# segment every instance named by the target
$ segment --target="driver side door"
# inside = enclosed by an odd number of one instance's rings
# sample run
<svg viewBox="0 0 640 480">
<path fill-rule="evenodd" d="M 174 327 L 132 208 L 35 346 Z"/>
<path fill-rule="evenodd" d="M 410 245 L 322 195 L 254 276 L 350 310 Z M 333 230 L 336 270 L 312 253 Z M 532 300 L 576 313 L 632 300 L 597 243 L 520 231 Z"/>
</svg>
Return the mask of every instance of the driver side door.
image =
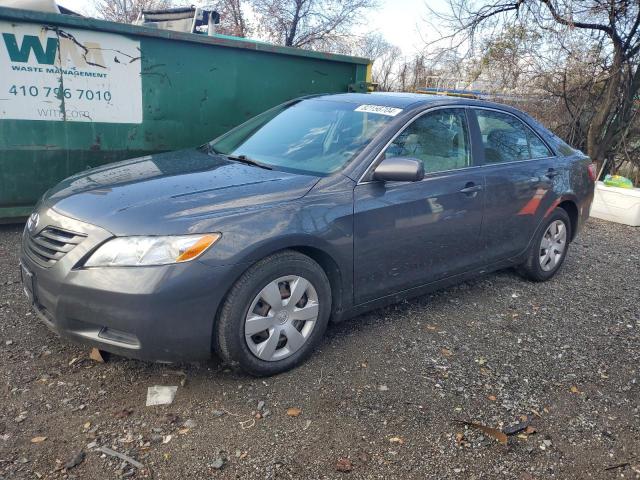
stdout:
<svg viewBox="0 0 640 480">
<path fill-rule="evenodd" d="M 484 178 L 472 155 L 471 137 L 465 108 L 438 108 L 421 114 L 400 130 L 396 136 L 377 159 L 377 164 L 385 158 L 398 157 L 412 158 L 423 162 L 425 173 L 424 180 L 413 182 L 381 182 L 366 176 L 354 189 L 354 263 L 355 303 L 359 304 L 461 273 L 481 264 L 480 245 L 484 197 Z"/>
</svg>

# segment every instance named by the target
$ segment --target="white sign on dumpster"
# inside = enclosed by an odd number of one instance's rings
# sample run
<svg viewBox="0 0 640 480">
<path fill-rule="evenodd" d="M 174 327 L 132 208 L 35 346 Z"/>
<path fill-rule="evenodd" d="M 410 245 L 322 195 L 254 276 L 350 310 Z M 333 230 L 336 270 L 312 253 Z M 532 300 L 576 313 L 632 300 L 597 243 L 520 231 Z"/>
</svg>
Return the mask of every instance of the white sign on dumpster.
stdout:
<svg viewBox="0 0 640 480">
<path fill-rule="evenodd" d="M 142 123 L 141 55 L 139 42 L 120 35 L 84 30 L 51 27 L 35 24 L 14 24 L 0 20 L 0 119 L 125 123 Z"/>
</svg>

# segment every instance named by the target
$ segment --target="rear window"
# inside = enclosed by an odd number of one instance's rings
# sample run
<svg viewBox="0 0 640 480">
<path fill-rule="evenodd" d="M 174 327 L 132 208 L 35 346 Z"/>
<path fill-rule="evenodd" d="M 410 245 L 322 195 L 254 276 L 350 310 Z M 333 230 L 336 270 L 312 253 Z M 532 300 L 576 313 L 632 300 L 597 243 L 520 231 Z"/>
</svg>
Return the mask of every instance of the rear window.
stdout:
<svg viewBox="0 0 640 480">
<path fill-rule="evenodd" d="M 490 110 L 483 110 L 477 109 L 475 111 L 483 141 L 486 163 L 500 163 L 549 157 L 554 155 L 540 138 L 527 126 L 523 122 L 511 115 Z"/>
</svg>

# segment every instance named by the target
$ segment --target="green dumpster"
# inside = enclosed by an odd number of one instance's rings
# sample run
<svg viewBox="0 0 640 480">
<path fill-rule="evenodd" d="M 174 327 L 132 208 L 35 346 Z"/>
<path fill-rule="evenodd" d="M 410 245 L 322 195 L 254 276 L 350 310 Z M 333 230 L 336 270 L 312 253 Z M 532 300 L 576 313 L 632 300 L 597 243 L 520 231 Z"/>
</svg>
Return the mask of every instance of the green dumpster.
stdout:
<svg viewBox="0 0 640 480">
<path fill-rule="evenodd" d="M 236 38 L 182 33 L 71 16 L 5 8 L 0 8 L 0 181 L 0 220 L 26 216 L 41 195 L 60 180 L 76 172 L 113 161 L 202 144 L 264 110 L 294 97 L 327 92 L 366 91 L 370 80 L 370 65 L 367 59 L 307 51 Z"/>
</svg>

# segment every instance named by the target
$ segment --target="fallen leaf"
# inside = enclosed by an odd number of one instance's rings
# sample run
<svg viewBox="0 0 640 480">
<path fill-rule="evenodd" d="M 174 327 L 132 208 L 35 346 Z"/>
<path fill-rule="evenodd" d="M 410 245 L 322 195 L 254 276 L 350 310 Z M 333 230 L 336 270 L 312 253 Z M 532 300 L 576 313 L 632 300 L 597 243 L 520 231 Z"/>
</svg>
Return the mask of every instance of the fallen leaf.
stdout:
<svg viewBox="0 0 640 480">
<path fill-rule="evenodd" d="M 99 363 L 105 363 L 105 360 L 100 350 L 96 348 L 92 348 L 89 355 L 89 358 Z"/>
<path fill-rule="evenodd" d="M 573 386 L 570 389 L 571 393 L 578 394 L 582 393 L 581 392 L 578 388 L 579 387 Z"/>
<path fill-rule="evenodd" d="M 448 357 L 453 355 L 453 354 L 450 350 L 446 348 L 442 348 L 441 351 L 442 355 Z"/>
<path fill-rule="evenodd" d="M 289 407 L 286 412 L 288 416 L 293 417 L 298 417 L 302 412 L 302 410 L 296 407 Z"/>
<path fill-rule="evenodd" d="M 526 430 L 525 428 L 525 433 L 529 435 L 536 433 L 536 428 L 532 426 L 527 426 Z"/>
<path fill-rule="evenodd" d="M 347 473 L 352 471 L 353 467 L 351 460 L 347 458 L 340 458 L 337 462 L 336 466 L 336 470 L 340 472 Z"/>
<path fill-rule="evenodd" d="M 31 439 L 31 443 L 33 443 L 35 444 L 44 442 L 47 438 L 48 437 L 42 436 L 38 436 Z"/>
<path fill-rule="evenodd" d="M 366 362 L 363 362 L 360 364 L 361 368 L 367 368 L 368 366 L 368 362 L 364 361 Z"/>
<path fill-rule="evenodd" d="M 526 440 L 528 439 L 528 436 L 524 434 L 518 434 L 517 437 L 521 439 Z"/>
<path fill-rule="evenodd" d="M 431 325 L 426 325 L 426 329 L 433 331 L 435 331 L 437 328 L 437 326 Z"/>
<path fill-rule="evenodd" d="M 457 421 L 472 428 L 477 429 L 483 432 L 489 436 L 495 439 L 504 445 L 507 445 L 508 441 L 507 435 L 497 429 L 483 425 L 483 424 L 477 422 Z"/>
<path fill-rule="evenodd" d="M 488 398 L 490 401 L 496 401 L 497 399 L 498 398 L 494 395 L 489 395 Z"/>
<path fill-rule="evenodd" d="M 464 434 L 460 432 L 458 432 L 457 434 L 456 432 L 455 439 L 458 446 L 462 445 L 466 442 L 464 441 L 465 439 Z"/>
<path fill-rule="evenodd" d="M 91 427 L 91 422 L 86 422 L 83 426 L 84 429 L 87 430 Z"/>
<path fill-rule="evenodd" d="M 183 435 L 187 434 L 190 430 L 189 428 L 184 428 L 179 430 L 178 429 L 178 434 Z"/>
<path fill-rule="evenodd" d="M 389 442 L 394 443 L 400 444 L 400 445 L 404 444 L 404 440 L 400 437 L 393 437 L 389 439 Z"/>
<path fill-rule="evenodd" d="M 170 442 L 172 438 L 172 435 L 167 435 L 163 437 L 162 443 L 165 444 L 166 444 Z"/>
</svg>

